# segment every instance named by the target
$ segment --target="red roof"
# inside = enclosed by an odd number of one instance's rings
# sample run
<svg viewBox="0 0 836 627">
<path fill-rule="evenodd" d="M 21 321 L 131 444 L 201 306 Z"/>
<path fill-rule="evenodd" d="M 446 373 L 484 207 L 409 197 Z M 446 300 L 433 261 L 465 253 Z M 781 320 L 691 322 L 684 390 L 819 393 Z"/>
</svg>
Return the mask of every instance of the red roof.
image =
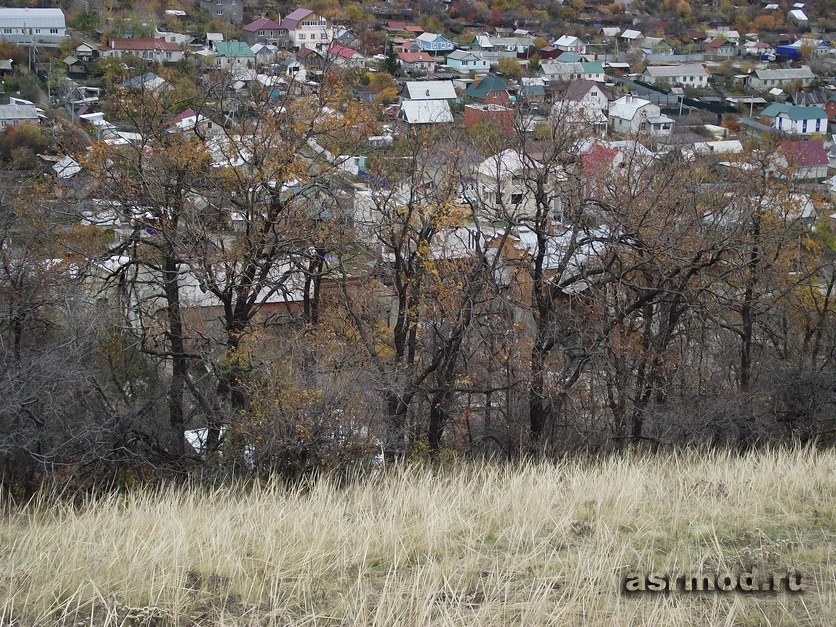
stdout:
<svg viewBox="0 0 836 627">
<path fill-rule="evenodd" d="M 281 28 L 291 29 L 295 30 L 300 21 L 315 13 L 311 10 L 303 8 L 298 8 L 286 16 L 282 21 L 280 25 Z"/>
<path fill-rule="evenodd" d="M 337 56 L 344 58 L 349 59 L 358 54 L 357 51 L 350 48 L 338 45 L 332 45 L 329 49 L 329 54 Z"/>
<path fill-rule="evenodd" d="M 277 30 L 281 29 L 281 25 L 270 19 L 263 16 L 243 27 L 243 30 L 247 32 L 256 32 L 260 30 Z"/>
<path fill-rule="evenodd" d="M 794 167 L 802 167 L 825 166 L 829 164 L 827 153 L 821 140 L 808 140 L 794 141 L 788 140 L 781 143 L 781 150 L 789 166 Z"/>
<path fill-rule="evenodd" d="M 174 125 L 186 119 L 197 116 L 196 112 L 195 112 L 190 108 L 188 108 L 175 117 L 170 121 L 170 124 Z"/>
<path fill-rule="evenodd" d="M 168 42 L 163 39 L 146 39 L 142 38 L 124 39 L 115 38 L 110 40 L 110 48 L 113 49 L 135 51 L 147 51 L 151 50 L 160 51 L 181 51 L 182 49 L 180 45 L 172 42 Z"/>
<path fill-rule="evenodd" d="M 398 53 L 398 58 L 405 63 L 432 62 L 435 60 L 427 53 L 422 51 L 420 52 L 404 52 Z"/>
</svg>

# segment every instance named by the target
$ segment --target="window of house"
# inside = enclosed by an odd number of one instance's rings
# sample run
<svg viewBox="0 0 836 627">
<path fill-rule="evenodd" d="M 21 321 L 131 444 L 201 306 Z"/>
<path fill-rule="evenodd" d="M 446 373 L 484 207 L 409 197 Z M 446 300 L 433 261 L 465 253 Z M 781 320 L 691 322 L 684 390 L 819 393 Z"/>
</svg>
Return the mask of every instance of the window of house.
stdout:
<svg viewBox="0 0 836 627">
<path fill-rule="evenodd" d="M 510 203 L 513 205 L 518 205 L 522 203 L 523 198 L 523 194 L 521 193 L 513 193 L 510 197 Z"/>
<path fill-rule="evenodd" d="M 58 34 L 58 32 L 59 32 L 57 28 L 51 28 L 50 30 L 50 34 Z"/>
<path fill-rule="evenodd" d="M 300 40 L 304 40 L 305 39 L 305 35 L 304 33 L 300 33 L 298 36 L 299 41 Z"/>
<path fill-rule="evenodd" d="M 806 133 L 807 131 L 807 120 L 803 120 L 802 125 L 802 132 Z"/>
<path fill-rule="evenodd" d="M 4 28 L 3 31 L 4 34 L 10 34 L 12 33 L 12 29 L 10 28 Z"/>
<path fill-rule="evenodd" d="M 223 10 L 221 9 L 217 9 L 216 11 L 216 15 L 218 16 L 222 16 L 223 14 Z"/>
<path fill-rule="evenodd" d="M 326 38 L 327 40 L 327 35 L 326 33 L 322 33 L 321 35 L 321 39 L 325 40 Z"/>
<path fill-rule="evenodd" d="M 258 36 L 260 36 L 260 37 L 265 35 L 265 31 L 261 30 L 262 31 L 258 31 Z"/>
<path fill-rule="evenodd" d="M 36 27 L 35 32 L 36 34 L 40 34 L 41 33 L 41 29 L 37 28 Z"/>
<path fill-rule="evenodd" d="M 172 53 L 170 52 L 166 52 L 166 57 L 167 59 L 171 59 L 172 57 Z"/>
</svg>

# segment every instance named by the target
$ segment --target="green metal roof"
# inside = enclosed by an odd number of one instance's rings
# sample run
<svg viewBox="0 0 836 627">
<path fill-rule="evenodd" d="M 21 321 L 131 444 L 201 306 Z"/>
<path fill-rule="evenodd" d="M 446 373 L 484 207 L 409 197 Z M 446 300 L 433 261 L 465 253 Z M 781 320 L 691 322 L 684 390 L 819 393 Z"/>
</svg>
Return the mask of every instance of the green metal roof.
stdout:
<svg viewBox="0 0 836 627">
<path fill-rule="evenodd" d="M 466 88 L 465 95 L 467 96 L 479 99 L 485 98 L 490 91 L 501 90 L 507 90 L 507 87 L 502 79 L 492 75 L 488 75 L 477 84 L 473 83 Z"/>
<path fill-rule="evenodd" d="M 249 45 L 244 42 L 238 41 L 225 41 L 215 43 L 215 48 L 218 55 L 234 58 L 249 58 L 255 56 Z"/>
</svg>

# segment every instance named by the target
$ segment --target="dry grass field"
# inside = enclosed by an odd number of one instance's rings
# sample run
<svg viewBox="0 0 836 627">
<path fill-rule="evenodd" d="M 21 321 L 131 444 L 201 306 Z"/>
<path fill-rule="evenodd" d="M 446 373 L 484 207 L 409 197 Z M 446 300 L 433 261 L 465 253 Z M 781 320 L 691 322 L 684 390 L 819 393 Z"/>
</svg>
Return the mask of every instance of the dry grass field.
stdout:
<svg viewBox="0 0 836 627">
<path fill-rule="evenodd" d="M 413 625 L 746 625 L 833 625 L 836 614 L 836 453 L 807 451 L 736 454 L 690 452 L 671 456 L 639 455 L 595 461 L 515 466 L 462 464 L 442 471 L 418 467 L 394 470 L 341 489 L 324 480 L 303 491 L 270 486 L 247 490 L 166 490 L 108 497 L 82 506 L 43 503 L 5 511 L 0 522 L 0 623 L 25 626 L 300 625 L 388 626 Z M 809 589 L 804 592 L 623 592 L 628 571 L 741 572 L 754 568 L 761 572 L 804 572 Z"/>
</svg>

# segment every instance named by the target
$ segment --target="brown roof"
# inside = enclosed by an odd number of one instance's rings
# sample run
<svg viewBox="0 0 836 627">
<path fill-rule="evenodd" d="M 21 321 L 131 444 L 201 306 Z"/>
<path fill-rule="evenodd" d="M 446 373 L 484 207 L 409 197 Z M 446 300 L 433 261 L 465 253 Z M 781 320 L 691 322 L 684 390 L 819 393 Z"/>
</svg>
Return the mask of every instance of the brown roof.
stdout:
<svg viewBox="0 0 836 627">
<path fill-rule="evenodd" d="M 725 39 L 721 38 L 717 38 L 708 43 L 707 46 L 708 49 L 717 49 L 730 42 Z"/>
<path fill-rule="evenodd" d="M 425 52 L 421 51 L 422 52 L 404 52 L 398 53 L 398 58 L 405 63 L 430 62 L 433 62 L 433 58 Z"/>
<path fill-rule="evenodd" d="M 110 40 L 110 49 L 114 49 L 136 51 L 147 51 L 151 50 L 160 51 L 181 51 L 182 49 L 180 45 L 172 42 L 168 42 L 163 39 L 138 38 L 128 39 L 123 39 L 115 38 Z"/>
</svg>

